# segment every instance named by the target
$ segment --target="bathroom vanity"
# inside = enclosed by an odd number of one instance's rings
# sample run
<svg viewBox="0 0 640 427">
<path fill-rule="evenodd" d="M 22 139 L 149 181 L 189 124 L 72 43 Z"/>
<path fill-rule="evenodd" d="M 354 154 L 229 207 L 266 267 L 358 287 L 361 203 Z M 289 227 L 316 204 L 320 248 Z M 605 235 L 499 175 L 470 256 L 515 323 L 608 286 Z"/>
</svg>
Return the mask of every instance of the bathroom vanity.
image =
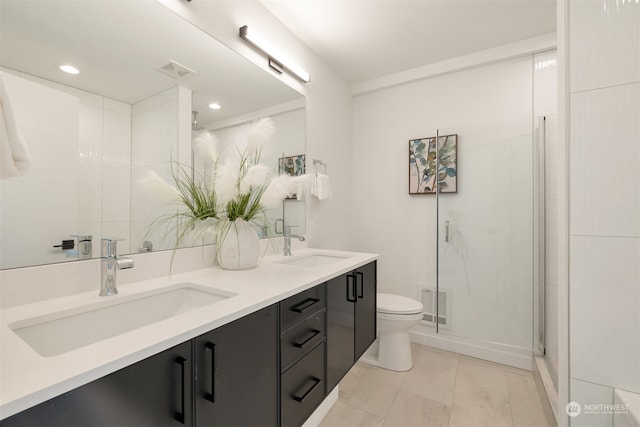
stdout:
<svg viewBox="0 0 640 427">
<path fill-rule="evenodd" d="M 41 322 L 59 321 L 53 313 L 63 312 L 72 319 L 89 300 L 95 305 L 97 296 L 81 295 L 6 309 L 2 311 L 2 422 L 3 426 L 26 425 L 138 426 L 143 425 L 233 425 L 298 426 L 303 424 L 375 338 L 376 255 L 306 249 L 292 257 L 268 256 L 256 269 L 232 272 L 216 268 L 122 286 L 117 296 L 101 298 L 96 302 L 123 300 L 125 305 L 142 303 L 135 296 L 170 292 L 172 301 L 184 298 L 203 301 L 208 288 L 225 297 L 213 303 L 188 309 L 181 307 L 183 312 L 84 346 L 72 340 L 65 347 L 42 345 L 37 332 L 23 331 Z M 164 303 L 154 298 L 154 303 L 160 311 Z M 51 312 L 33 317 L 35 311 Z"/>
</svg>

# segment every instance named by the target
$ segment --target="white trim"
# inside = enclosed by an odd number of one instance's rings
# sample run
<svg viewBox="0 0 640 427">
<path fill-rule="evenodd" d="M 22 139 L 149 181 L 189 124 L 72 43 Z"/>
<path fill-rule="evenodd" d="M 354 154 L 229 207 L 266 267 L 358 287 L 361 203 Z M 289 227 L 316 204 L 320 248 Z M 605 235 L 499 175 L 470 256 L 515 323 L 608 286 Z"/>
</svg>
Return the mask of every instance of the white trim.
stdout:
<svg viewBox="0 0 640 427">
<path fill-rule="evenodd" d="M 415 328 L 409 332 L 410 338 L 412 342 L 437 348 L 510 366 L 531 371 L 533 362 L 533 353 L 531 349 L 485 342 L 473 341 L 458 337 L 447 336 L 442 334 L 435 335 L 419 330 L 419 328 Z"/>
<path fill-rule="evenodd" d="M 350 87 L 351 96 L 355 96 L 373 91 L 449 73 L 516 58 L 554 49 L 557 47 L 557 33 L 550 33 L 544 35 L 480 51 L 474 53 L 419 67 L 381 77 L 354 84 Z"/>
</svg>

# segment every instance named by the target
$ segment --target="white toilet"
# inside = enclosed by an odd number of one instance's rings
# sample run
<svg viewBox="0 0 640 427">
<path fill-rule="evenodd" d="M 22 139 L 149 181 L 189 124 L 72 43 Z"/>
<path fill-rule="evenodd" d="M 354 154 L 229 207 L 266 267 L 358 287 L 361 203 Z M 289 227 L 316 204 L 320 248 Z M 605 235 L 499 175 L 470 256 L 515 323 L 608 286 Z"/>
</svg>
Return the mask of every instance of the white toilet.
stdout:
<svg viewBox="0 0 640 427">
<path fill-rule="evenodd" d="M 397 371 L 406 371 L 412 369 L 412 359 L 410 343 L 408 332 L 422 317 L 423 305 L 419 302 L 410 298 L 398 295 L 379 293 L 377 297 L 377 322 L 378 338 L 361 359 L 364 362 L 390 370 Z"/>
</svg>

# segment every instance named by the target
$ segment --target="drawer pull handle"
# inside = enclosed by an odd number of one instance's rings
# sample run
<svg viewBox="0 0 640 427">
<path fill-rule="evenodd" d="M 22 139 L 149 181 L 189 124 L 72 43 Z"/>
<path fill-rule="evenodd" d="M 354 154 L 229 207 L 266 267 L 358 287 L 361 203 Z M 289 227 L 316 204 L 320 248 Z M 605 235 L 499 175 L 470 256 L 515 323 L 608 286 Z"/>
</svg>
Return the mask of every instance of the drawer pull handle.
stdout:
<svg viewBox="0 0 640 427">
<path fill-rule="evenodd" d="M 323 381 L 316 377 L 311 377 L 304 385 L 302 389 L 307 391 L 301 394 L 298 392 L 294 393 L 293 398 L 295 400 L 302 403 L 307 396 Z"/>
<path fill-rule="evenodd" d="M 356 272 L 356 288 L 358 284 L 358 282 L 360 286 L 357 297 L 361 299 L 364 297 L 364 273 L 360 272 Z"/>
<path fill-rule="evenodd" d="M 211 359 L 210 357 L 211 364 L 210 362 L 211 376 L 211 389 L 210 393 L 205 392 L 205 399 L 212 403 L 215 403 L 216 397 L 215 398 L 216 390 L 215 384 L 216 378 L 215 379 L 216 361 L 216 345 L 210 341 L 205 344 L 205 349 L 210 353 Z"/>
<path fill-rule="evenodd" d="M 352 302 L 357 302 L 356 289 L 356 284 L 357 280 L 355 275 L 353 274 L 349 274 L 347 275 L 346 276 L 346 289 L 347 293 L 346 297 L 347 301 Z"/>
<path fill-rule="evenodd" d="M 300 338 L 296 341 L 294 341 L 294 346 L 298 348 L 302 348 L 307 344 L 314 338 L 320 334 L 321 332 L 320 330 L 314 329 L 307 332 L 309 333 L 305 335 L 301 338 Z"/>
<path fill-rule="evenodd" d="M 180 367 L 180 411 L 175 413 L 175 419 L 181 423 L 185 425 L 185 380 L 186 382 L 185 373 L 185 365 L 187 361 L 184 357 L 179 356 L 174 360 Z"/>
<path fill-rule="evenodd" d="M 300 314 L 311 308 L 314 305 L 320 301 L 319 299 L 313 298 L 308 298 L 306 299 L 300 303 L 290 308 L 290 310 Z"/>
</svg>

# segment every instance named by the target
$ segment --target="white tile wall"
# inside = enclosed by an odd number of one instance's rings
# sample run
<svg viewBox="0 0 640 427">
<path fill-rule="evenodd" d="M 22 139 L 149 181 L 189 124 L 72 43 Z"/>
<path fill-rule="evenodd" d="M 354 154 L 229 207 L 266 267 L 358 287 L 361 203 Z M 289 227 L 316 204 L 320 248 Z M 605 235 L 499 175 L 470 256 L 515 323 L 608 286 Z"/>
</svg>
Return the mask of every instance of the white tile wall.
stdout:
<svg viewBox="0 0 640 427">
<path fill-rule="evenodd" d="M 571 190 L 571 233 L 581 235 L 640 236 L 640 83 L 636 83 L 571 94 L 571 180 L 573 184 Z"/>
<path fill-rule="evenodd" d="M 50 86 L 44 86 L 31 80 L 12 74 L 3 76 L 10 92 L 20 130 L 31 153 L 32 166 L 25 176 L 0 181 L 0 191 L 3 196 L 0 208 L 0 252 L 2 256 L 0 268 L 7 268 L 24 265 L 26 259 L 34 259 L 40 263 L 61 262 L 67 260 L 65 251 L 51 247 L 74 233 L 77 220 L 77 191 L 78 171 L 77 159 L 78 99 Z"/>
<path fill-rule="evenodd" d="M 3 199 L 3 220 L 1 233 L 2 268 L 23 265 L 67 261 L 66 253 L 50 247 L 72 234 L 90 234 L 94 236 L 94 256 L 99 256 L 99 240 L 103 233 L 101 225 L 104 216 L 107 221 L 116 221 L 119 225 L 119 235 L 129 238 L 129 231 L 122 228 L 130 220 L 131 106 L 108 98 L 14 71 L 8 79 L 19 86 L 19 93 L 14 102 L 18 110 L 25 112 L 19 116 L 20 126 L 31 150 L 34 166 L 26 176 L 2 183 Z M 17 202 L 4 202 L 11 193 Z M 30 248 L 43 248 L 37 251 L 22 249 L 24 245 Z M 38 197 L 24 197 L 25 194 L 38 194 Z M 45 210 L 47 215 L 38 215 Z M 12 232 L 12 238 L 5 235 Z"/>
<path fill-rule="evenodd" d="M 610 398 L 611 387 L 640 392 L 640 266 L 640 3 L 631 1 L 588 1 L 572 0 L 570 4 L 569 46 L 570 68 L 570 236 L 570 363 L 571 381 L 570 400 L 578 400 L 586 387 L 595 391 L 600 385 Z M 574 425 L 611 425 L 608 419 L 588 423 Z"/>
<path fill-rule="evenodd" d="M 571 397 L 571 401 L 581 405 L 581 413 L 571 419 L 571 427 L 613 427 L 613 415 L 602 411 L 596 411 L 590 410 L 588 405 L 605 405 L 613 403 L 613 389 L 596 384 L 572 379 L 570 384 L 572 393 Z"/>
<path fill-rule="evenodd" d="M 633 1 L 612 0 L 592 1 L 576 0 L 570 2 L 570 44 L 569 48 L 570 62 L 570 91 L 574 92 L 640 81 L 640 3 Z"/>
<path fill-rule="evenodd" d="M 570 313 L 571 335 L 570 339 L 571 349 L 571 367 L 572 377 L 587 381 L 632 391 L 640 392 L 640 312 L 640 243 L 639 238 L 621 238 L 582 236 L 572 236 L 571 241 L 571 262 L 572 270 L 570 294 L 571 308 Z"/>
<path fill-rule="evenodd" d="M 149 222 L 172 209 L 163 205 L 153 194 L 138 184 L 139 178 L 143 176 L 147 169 L 152 169 L 168 182 L 172 182 L 170 172 L 170 159 L 190 162 L 191 154 L 191 101 L 190 90 L 177 86 L 132 106 L 132 123 L 131 158 L 132 162 L 131 179 L 131 248 L 135 250 L 142 245 L 142 239 L 152 240 L 155 249 L 174 247 L 175 240 L 166 239 L 166 230 L 160 230 L 147 237 Z"/>
</svg>

